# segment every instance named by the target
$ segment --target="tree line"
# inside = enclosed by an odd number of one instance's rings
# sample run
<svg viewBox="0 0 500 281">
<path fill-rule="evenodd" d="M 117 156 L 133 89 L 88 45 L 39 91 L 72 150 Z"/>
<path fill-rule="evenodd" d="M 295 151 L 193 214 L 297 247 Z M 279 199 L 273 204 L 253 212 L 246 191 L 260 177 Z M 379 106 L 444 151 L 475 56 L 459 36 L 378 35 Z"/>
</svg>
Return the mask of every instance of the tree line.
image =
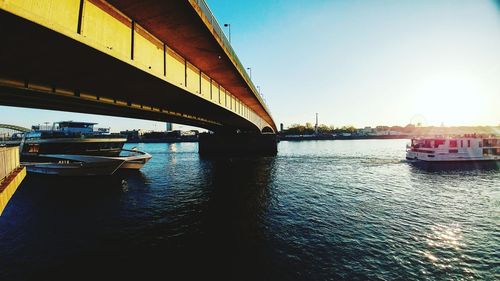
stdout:
<svg viewBox="0 0 500 281">
<path fill-rule="evenodd" d="M 416 126 L 412 124 L 409 124 L 405 126 L 378 126 L 374 128 L 369 128 L 374 132 L 381 132 L 392 131 L 407 135 L 450 135 L 471 134 L 473 133 L 489 135 L 500 135 L 500 126 L 455 126 L 451 127 L 439 126 Z M 315 127 L 309 122 L 304 125 L 300 124 L 293 124 L 283 131 L 282 134 L 289 135 L 310 135 L 315 134 Z M 335 127 L 331 125 L 322 124 L 318 126 L 318 134 L 339 134 L 346 133 L 355 134 L 359 131 L 353 126 L 349 126 Z"/>
<path fill-rule="evenodd" d="M 310 135 L 315 133 L 315 129 L 313 125 L 309 122 L 304 125 L 298 124 L 293 124 L 286 129 L 283 133 L 290 135 Z M 336 128 L 332 125 L 319 124 L 318 127 L 318 134 L 333 134 L 348 133 L 352 133 L 356 132 L 356 128 L 352 126 L 345 126 Z"/>
</svg>

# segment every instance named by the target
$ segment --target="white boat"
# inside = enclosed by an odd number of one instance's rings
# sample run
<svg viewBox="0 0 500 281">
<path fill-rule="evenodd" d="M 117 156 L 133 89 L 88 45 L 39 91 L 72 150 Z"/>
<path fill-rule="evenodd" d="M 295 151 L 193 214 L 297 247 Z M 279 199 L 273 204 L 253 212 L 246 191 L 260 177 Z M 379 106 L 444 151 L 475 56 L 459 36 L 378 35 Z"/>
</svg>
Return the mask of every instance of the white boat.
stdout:
<svg viewBox="0 0 500 281">
<path fill-rule="evenodd" d="M 54 154 L 52 155 L 41 155 L 45 162 L 23 162 L 22 165 L 26 166 L 28 172 L 51 175 L 72 176 L 90 176 L 111 175 L 115 172 L 125 163 L 125 159 L 119 159 L 111 157 L 101 156 L 75 155 Z"/>
<path fill-rule="evenodd" d="M 136 150 L 122 149 L 126 139 L 121 135 L 109 133 L 109 129 L 102 129 L 94 130 L 95 123 L 66 121 L 54 123 L 51 127 L 42 128 L 35 126 L 34 130 L 24 134 L 21 144 L 20 156 L 22 164 L 26 166 L 28 172 L 48 174 L 67 175 L 110 175 L 119 169 L 140 169 L 152 158 L 150 154 Z"/>
<path fill-rule="evenodd" d="M 466 162 L 500 162 L 500 138 L 493 136 L 484 137 L 473 135 L 467 135 L 460 137 L 455 137 L 413 138 L 410 145 L 407 145 L 406 156 L 407 160 L 430 163 L 449 162 L 453 163 Z"/>
</svg>

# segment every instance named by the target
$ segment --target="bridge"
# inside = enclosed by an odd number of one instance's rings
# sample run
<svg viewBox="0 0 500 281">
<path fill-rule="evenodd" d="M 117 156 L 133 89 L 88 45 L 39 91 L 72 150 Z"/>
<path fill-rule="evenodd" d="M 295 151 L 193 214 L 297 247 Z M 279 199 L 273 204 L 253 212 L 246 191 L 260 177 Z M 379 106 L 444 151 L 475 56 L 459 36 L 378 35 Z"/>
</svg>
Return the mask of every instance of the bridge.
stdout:
<svg viewBox="0 0 500 281">
<path fill-rule="evenodd" d="M 225 149 L 215 143 L 224 142 L 236 150 L 252 147 L 266 147 L 272 151 L 276 150 L 276 126 L 269 110 L 225 36 L 220 26 L 204 0 L 144 0 L 0 0 L 0 23 L 3 28 L 0 50 L 0 105 L 16 106 L 117 116 L 185 124 L 205 128 L 216 133 L 200 138 L 200 151 Z"/>
<path fill-rule="evenodd" d="M 4 129 L 9 130 L 16 132 L 24 133 L 30 131 L 30 129 L 19 126 L 7 124 L 0 124 L 0 129 Z"/>
<path fill-rule="evenodd" d="M 30 131 L 30 129 L 19 126 L 7 124 L 0 124 L 0 147 L 4 145 L 19 145 L 21 140 L 20 138 L 22 134 L 26 132 Z M 16 137 L 16 134 L 20 134 L 18 135 Z"/>
</svg>

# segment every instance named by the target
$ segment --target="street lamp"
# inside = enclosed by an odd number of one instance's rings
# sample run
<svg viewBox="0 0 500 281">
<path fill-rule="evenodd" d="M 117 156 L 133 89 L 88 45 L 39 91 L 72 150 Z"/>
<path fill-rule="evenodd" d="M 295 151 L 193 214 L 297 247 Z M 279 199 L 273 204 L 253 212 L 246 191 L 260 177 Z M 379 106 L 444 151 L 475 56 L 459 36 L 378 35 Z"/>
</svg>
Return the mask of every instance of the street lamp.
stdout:
<svg viewBox="0 0 500 281">
<path fill-rule="evenodd" d="M 228 29 L 229 33 L 228 31 L 229 37 L 229 43 L 231 43 L 231 25 L 226 23 L 225 25 L 224 23 L 224 27 L 228 27 Z"/>
<path fill-rule="evenodd" d="M 249 70 L 250 78 L 251 81 L 252 79 L 252 69 L 249 67 L 247 67 L 247 70 Z"/>
</svg>

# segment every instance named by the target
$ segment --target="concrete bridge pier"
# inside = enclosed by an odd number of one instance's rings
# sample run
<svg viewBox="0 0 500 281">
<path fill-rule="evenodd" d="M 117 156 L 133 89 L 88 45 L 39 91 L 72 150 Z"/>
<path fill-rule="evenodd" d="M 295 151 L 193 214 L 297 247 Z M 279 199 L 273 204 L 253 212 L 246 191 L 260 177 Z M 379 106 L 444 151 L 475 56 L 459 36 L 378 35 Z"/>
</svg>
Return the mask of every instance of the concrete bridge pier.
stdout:
<svg viewBox="0 0 500 281">
<path fill-rule="evenodd" d="M 202 155 L 208 155 L 212 156 L 221 155 L 248 155 L 271 156 L 275 156 L 277 153 L 277 147 L 278 139 L 276 134 L 246 133 L 220 133 L 204 133 L 199 135 L 199 153 Z"/>
</svg>

